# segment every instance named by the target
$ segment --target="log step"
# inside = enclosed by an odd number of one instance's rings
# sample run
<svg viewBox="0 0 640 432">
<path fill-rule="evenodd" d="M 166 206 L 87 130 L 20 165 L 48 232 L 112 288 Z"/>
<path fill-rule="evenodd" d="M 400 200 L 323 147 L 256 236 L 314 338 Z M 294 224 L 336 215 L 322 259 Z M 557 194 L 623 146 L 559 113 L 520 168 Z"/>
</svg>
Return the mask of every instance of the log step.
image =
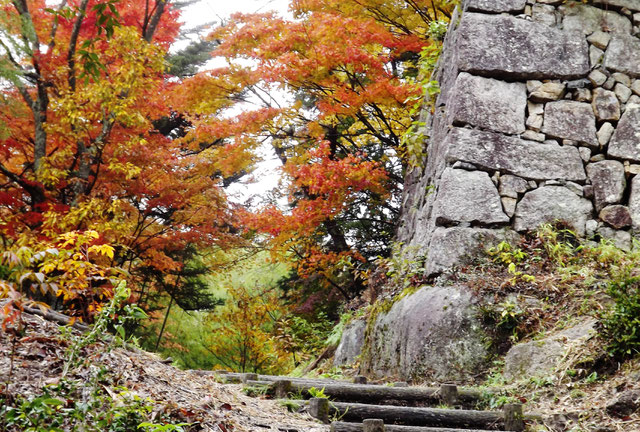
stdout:
<svg viewBox="0 0 640 432">
<path fill-rule="evenodd" d="M 311 383 L 290 379 L 274 381 L 260 380 L 245 380 L 246 385 L 257 387 L 270 387 L 274 389 L 278 388 L 279 383 L 289 382 L 290 393 L 299 393 L 306 397 L 313 397 L 308 391 L 312 388 L 321 389 L 332 400 L 347 402 L 378 403 L 384 401 L 392 401 L 435 404 L 442 403 L 453 406 L 455 405 L 472 406 L 481 398 L 482 392 L 476 390 L 458 389 L 453 386 L 444 385 L 440 388 L 432 387 L 393 387 L 381 385 L 367 385 L 346 383 L 342 384 L 332 383 Z M 278 394 L 277 397 L 285 397 L 285 394 Z M 386 403 L 392 406 L 393 403 Z"/>
<path fill-rule="evenodd" d="M 274 382 L 280 380 L 289 380 L 297 382 L 306 383 L 317 386 L 330 383 L 349 384 L 350 381 L 343 380 L 304 378 L 289 377 L 285 376 L 265 375 L 257 375 L 257 378 L 250 378 L 254 380 Z M 247 374 L 251 376 L 255 374 L 235 373 L 230 372 L 224 373 L 221 371 L 198 371 L 195 373 L 206 375 L 213 375 L 211 374 L 219 375 L 229 382 L 243 382 Z"/>
<path fill-rule="evenodd" d="M 488 429 L 504 430 L 504 414 L 500 412 L 488 411 L 459 410 L 431 408 L 419 408 L 383 405 L 371 405 L 358 403 L 330 402 L 329 407 L 329 415 L 350 422 L 361 422 L 365 419 L 375 418 L 383 420 L 385 424 L 394 424 L 418 426 L 465 428 Z"/>
<path fill-rule="evenodd" d="M 481 391 L 476 389 L 462 388 L 445 384 L 439 387 L 370 385 L 353 383 L 345 381 L 326 379 L 312 379 L 270 375 L 264 375 L 236 373 L 222 373 L 225 371 L 193 371 L 203 375 L 215 374 L 220 375 L 226 383 L 246 383 L 253 386 L 264 386 L 281 381 L 290 381 L 292 385 L 292 392 L 299 392 L 309 397 L 308 390 L 313 387 L 320 389 L 324 388 L 324 393 L 332 399 L 348 402 L 363 402 L 370 403 L 384 401 L 394 401 L 434 403 L 444 403 L 452 405 L 472 406 L 487 393 L 492 393 L 492 389 Z M 364 381 L 363 377 L 356 377 L 356 381 Z"/>
<path fill-rule="evenodd" d="M 404 401 L 417 402 L 440 403 L 444 402 L 451 405 L 463 404 L 470 405 L 474 404 L 481 398 L 482 392 L 472 390 L 460 389 L 454 394 L 443 392 L 441 388 L 431 387 L 394 387 L 379 385 L 333 384 L 326 384 L 320 387 L 315 386 L 317 388 L 323 388 L 326 395 L 333 400 L 348 402 L 366 402 L 370 403 L 384 401 Z M 292 381 L 292 390 L 307 395 L 309 389 L 313 386 L 306 384 Z"/>
<path fill-rule="evenodd" d="M 437 427 L 406 426 L 401 425 L 384 425 L 384 432 L 498 432 L 496 431 L 483 430 L 475 429 L 456 429 Z M 331 425 L 331 432 L 364 432 L 363 424 L 358 423 L 334 422 Z"/>
</svg>

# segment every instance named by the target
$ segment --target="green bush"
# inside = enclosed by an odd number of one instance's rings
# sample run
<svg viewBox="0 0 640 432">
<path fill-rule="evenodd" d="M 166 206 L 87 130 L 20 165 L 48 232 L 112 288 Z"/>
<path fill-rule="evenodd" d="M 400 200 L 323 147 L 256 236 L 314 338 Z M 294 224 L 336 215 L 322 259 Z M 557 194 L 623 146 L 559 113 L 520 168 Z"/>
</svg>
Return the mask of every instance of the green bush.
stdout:
<svg viewBox="0 0 640 432">
<path fill-rule="evenodd" d="M 28 398 L 19 398 L 11 403 L 2 403 L 0 410 L 0 429 L 8 431 L 37 432 L 45 431 L 50 432 L 61 432 L 69 430 L 81 430 L 87 432 L 127 432 L 136 430 L 140 424 L 149 418 L 153 407 L 153 401 L 142 398 L 123 389 L 119 394 L 117 399 L 113 399 L 101 387 L 92 386 L 90 395 L 82 395 L 83 381 L 75 380 L 63 380 L 60 385 L 43 387 L 42 394 Z"/>
<path fill-rule="evenodd" d="M 619 358 L 628 357 L 632 356 L 640 352 L 640 276 L 630 276 L 609 282 L 608 293 L 611 297 L 614 303 L 610 310 L 603 316 L 601 332 L 608 344 L 607 351 L 612 355 Z"/>
</svg>

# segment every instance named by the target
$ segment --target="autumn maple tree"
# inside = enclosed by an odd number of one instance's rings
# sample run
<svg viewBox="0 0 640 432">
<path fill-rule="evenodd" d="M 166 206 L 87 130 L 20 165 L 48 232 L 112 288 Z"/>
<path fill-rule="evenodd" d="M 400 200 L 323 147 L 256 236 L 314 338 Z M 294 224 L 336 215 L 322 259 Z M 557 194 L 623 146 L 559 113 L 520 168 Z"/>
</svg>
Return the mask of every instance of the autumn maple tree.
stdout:
<svg viewBox="0 0 640 432">
<path fill-rule="evenodd" d="M 287 312 L 287 307 L 283 305 L 278 292 L 273 288 L 261 287 L 229 286 L 227 292 L 229 296 L 225 306 L 208 315 L 205 320 L 211 330 L 201 334 L 201 344 L 214 359 L 216 367 L 243 372 L 277 373 L 290 367 L 291 361 L 291 353 L 283 350 L 278 346 L 278 341 L 272 336 L 277 320 Z"/>
<path fill-rule="evenodd" d="M 290 4 L 294 19 L 288 20 L 271 13 L 246 15 L 238 14 L 210 36 L 219 44 L 212 55 L 227 59 L 227 67 L 201 73 L 183 83 L 182 104 L 176 107 L 187 115 L 194 128 L 183 139 L 193 142 L 213 142 L 226 139 L 224 150 L 218 146 L 211 155 L 214 162 L 221 151 L 250 166 L 255 149 L 268 142 L 281 162 L 289 207 L 283 210 L 275 203 L 267 203 L 259 211 L 245 212 L 245 224 L 256 232 L 268 235 L 268 248 L 276 254 L 296 261 L 295 274 L 322 280 L 319 285 L 348 299 L 362 291 L 368 265 L 375 257 L 388 254 L 398 214 L 403 174 L 409 160 L 402 138 L 412 122 L 412 108 L 423 93 L 417 77 L 420 54 L 425 48 L 437 49 L 441 41 L 433 37 L 433 30 L 448 18 L 452 5 L 446 1 L 370 0 L 295 0 Z M 209 114 L 223 110 L 230 113 L 222 120 Z M 242 107 L 242 114 L 233 115 L 233 106 Z M 285 92 L 289 97 L 274 97 L 279 92 Z"/>
<path fill-rule="evenodd" d="M 0 116 L 0 238 L 4 248 L 0 294 L 24 292 L 51 304 L 62 298 L 69 303 L 76 301 L 84 314 L 110 292 L 113 273 L 143 287 L 160 280 L 152 272 L 164 274 L 174 282 L 184 264 L 179 258 L 187 245 L 198 247 L 224 247 L 239 241 L 232 233 L 233 215 L 222 189 L 221 172 L 229 174 L 243 167 L 229 158 L 216 167 L 193 150 L 211 143 L 177 141 L 157 127 L 163 118 L 171 118 L 175 82 L 166 74 L 166 55 L 179 30 L 179 11 L 167 0 L 64 0 L 54 5 L 44 0 L 14 0 L 0 2 L 0 72 L 3 83 Z"/>
<path fill-rule="evenodd" d="M 323 290 L 323 298 L 352 297 L 363 289 L 368 265 L 376 256 L 388 254 L 398 212 L 403 174 L 411 160 L 401 138 L 412 123 L 412 107 L 423 95 L 417 78 L 420 52 L 439 47 L 433 31 L 452 9 L 447 0 L 298 0 L 291 3 L 292 21 L 272 14 L 236 15 L 197 49 L 215 46 L 214 56 L 227 58 L 228 66 L 198 73 L 184 64 L 167 67 L 167 54 L 179 31 L 179 11 L 170 0 L 65 0 L 55 3 L 39 0 L 0 1 L 0 77 L 3 81 L 0 117 L 0 237 L 4 249 L 0 272 L 0 296 L 27 293 L 50 304 L 73 306 L 86 318 L 111 291 L 111 277 L 127 278 L 140 300 L 155 298 L 153 293 L 164 292 L 181 305 L 200 305 L 207 287 L 185 276 L 202 250 L 240 245 L 250 232 L 276 255 L 294 261 L 293 278 L 307 278 L 303 285 Z M 271 147 L 282 163 L 282 186 L 290 204 L 283 210 L 274 201 L 256 209 L 241 209 L 228 203 L 224 187 L 251 172 L 265 144 Z"/>
</svg>

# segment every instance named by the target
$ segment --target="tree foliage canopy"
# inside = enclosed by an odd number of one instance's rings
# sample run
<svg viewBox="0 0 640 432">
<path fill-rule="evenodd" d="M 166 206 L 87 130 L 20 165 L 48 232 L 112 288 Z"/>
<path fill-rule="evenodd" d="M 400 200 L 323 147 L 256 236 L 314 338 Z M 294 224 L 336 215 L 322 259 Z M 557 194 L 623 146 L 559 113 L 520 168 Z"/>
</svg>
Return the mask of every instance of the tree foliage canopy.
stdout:
<svg viewBox="0 0 640 432">
<path fill-rule="evenodd" d="M 125 2 L 93 0 L 63 1 L 51 9 L 46 1 L 17 0 L 2 2 L 0 46 L 3 78 L 0 118 L 3 126 L 0 138 L 0 236 L 7 251 L 27 248 L 34 256 L 48 248 L 58 254 L 70 248 L 64 237 L 76 232 L 79 237 L 89 230 L 99 233 L 87 246 L 110 245 L 112 252 L 103 266 L 126 269 L 132 281 L 144 276 L 138 269 L 153 269 L 158 272 L 174 272 L 183 266 L 178 253 L 190 245 L 197 247 L 227 246 L 240 241 L 231 231 L 235 213 L 227 203 L 218 173 L 207 161 L 167 134 L 160 133 L 154 123 L 171 114 L 176 83 L 165 74 L 167 50 L 179 32 L 178 11 L 166 0 Z M 23 273 L 4 285 L 5 289 L 26 290 L 39 288 L 45 296 L 62 295 L 61 286 L 43 285 L 37 278 L 25 278 L 23 274 L 36 274 L 48 279 L 68 270 L 48 264 L 46 253 L 42 258 L 25 262 Z M 105 277 L 98 278 L 83 272 L 87 289 L 74 291 L 77 298 L 93 291 L 108 293 L 111 286 Z M 4 265 L 13 267 L 6 253 Z M 234 166 L 226 165 L 226 172 L 233 172 Z"/>
<path fill-rule="evenodd" d="M 232 135 L 232 149 L 247 160 L 258 145 L 269 142 L 281 162 L 289 206 L 284 210 L 275 203 L 267 203 L 260 211 L 244 213 L 247 227 L 269 236 L 269 247 L 274 253 L 296 259 L 299 276 L 322 275 L 325 285 L 349 298 L 361 291 L 363 286 L 362 270 L 377 256 L 388 254 L 399 209 L 402 178 L 409 159 L 402 145 L 402 137 L 413 121 L 413 106 L 423 93 L 417 77 L 420 54 L 424 48 L 437 46 L 440 42 L 430 36 L 434 24 L 448 16 L 452 6 L 447 1 L 363 0 L 354 1 L 320 0 L 295 0 L 291 4 L 294 20 L 286 20 L 272 13 L 233 16 L 230 22 L 214 31 L 211 38 L 219 44 L 213 54 L 227 59 L 228 67 L 202 73 L 184 83 L 192 91 L 186 100 L 190 109 L 196 100 L 200 111 L 188 119 L 195 127 L 186 140 L 202 141 L 204 129 L 212 133 L 203 140 L 209 141 Z M 221 120 L 208 114 L 218 111 L 224 103 L 226 109 L 238 104 L 244 108 L 242 114 Z M 284 102 L 272 95 L 283 90 L 293 96 Z M 222 88 L 227 94 L 218 93 L 218 103 L 210 102 Z"/>
<path fill-rule="evenodd" d="M 423 95 L 417 77 L 421 50 L 440 44 L 432 35 L 433 25 L 448 16 L 452 5 L 447 0 L 293 0 L 293 19 L 284 19 L 273 13 L 232 16 L 231 20 L 213 31 L 209 38 L 170 56 L 167 51 L 180 32 L 179 10 L 170 0 L 65 0 L 53 5 L 43 0 L 7 0 L 0 3 L 0 77 L 3 81 L 0 116 L 0 238 L 4 244 L 2 293 L 33 291 L 35 297 L 54 304 L 75 302 L 84 316 L 111 292 L 110 277 L 126 277 L 143 300 L 161 291 L 189 309 L 215 303 L 198 277 L 209 270 L 198 265 L 202 251 L 243 245 L 251 233 L 277 257 L 295 261 L 293 274 L 326 298 L 353 297 L 363 289 L 368 265 L 376 256 L 387 255 L 398 212 L 403 174 L 409 160 L 401 138 L 413 121 L 412 107 Z M 264 147 L 270 145 L 282 164 L 281 194 L 289 199 L 286 208 L 269 201 L 259 208 L 241 208 L 228 202 L 225 187 L 252 171 Z M 195 64 L 202 64 L 204 49 L 213 49 L 212 56 L 225 58 L 228 66 L 196 73 Z"/>
</svg>

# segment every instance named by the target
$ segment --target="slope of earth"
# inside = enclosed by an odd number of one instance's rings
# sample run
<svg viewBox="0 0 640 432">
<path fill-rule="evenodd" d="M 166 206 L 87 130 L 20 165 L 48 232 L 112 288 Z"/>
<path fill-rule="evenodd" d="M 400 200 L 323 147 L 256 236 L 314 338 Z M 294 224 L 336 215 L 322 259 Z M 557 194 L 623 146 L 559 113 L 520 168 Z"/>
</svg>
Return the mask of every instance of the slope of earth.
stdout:
<svg viewBox="0 0 640 432">
<path fill-rule="evenodd" d="M 331 371 L 334 363 L 345 373 L 352 373 L 349 366 L 362 375 L 362 362 L 372 355 L 382 357 L 381 351 L 371 350 L 372 340 L 378 339 L 378 346 L 392 343 L 389 333 L 375 332 L 377 322 L 394 322 L 386 317 L 397 304 L 411 304 L 421 318 L 432 304 L 429 297 L 417 295 L 435 286 L 446 288 L 465 286 L 471 293 L 478 321 L 486 331 L 485 343 L 489 352 L 483 366 L 467 370 L 474 374 L 467 378 L 449 381 L 458 385 L 490 388 L 478 408 L 498 409 L 506 403 L 523 403 L 525 412 L 540 413 L 545 420 L 539 425 L 531 426 L 529 432 L 640 432 L 640 247 L 625 251 L 606 239 L 582 241 L 563 225 L 556 226 L 546 225 L 512 243 L 502 242 L 487 251 L 487 255 L 473 255 L 460 266 L 433 279 L 424 278 L 422 261 L 398 255 L 378 272 L 388 275 L 369 285 L 366 295 L 352 302 L 354 313 L 338 352 L 345 352 L 347 343 L 356 350 L 350 366 L 337 354 L 337 362 L 325 361 L 316 372 Z M 386 352 L 397 353 L 423 346 L 428 329 L 414 337 L 405 337 L 400 349 Z M 425 374 L 411 377 L 411 384 L 440 385 L 436 377 Z M 399 306 L 404 315 L 393 324 L 398 328 L 407 328 L 413 317 Z M 380 378 L 389 381 L 408 380 L 397 372 Z M 401 356 L 383 357 L 396 366 Z M 442 364 L 456 364 L 456 357 L 441 359 Z M 450 302 L 446 310 L 453 311 Z M 435 346 L 431 338 L 429 348 Z"/>
<path fill-rule="evenodd" d="M 109 406 L 106 416 L 129 401 L 134 401 L 138 409 L 131 409 L 127 414 L 142 412 L 147 414 L 147 422 L 152 423 L 147 430 L 178 430 L 158 426 L 168 421 L 173 424 L 188 423 L 184 431 L 230 432 L 259 431 L 316 432 L 327 431 L 328 427 L 314 421 L 306 415 L 288 413 L 274 401 L 253 399 L 243 394 L 240 386 L 221 385 L 211 377 L 198 376 L 188 371 L 182 371 L 164 363 L 157 356 L 140 350 L 115 347 L 104 341 L 92 343 L 78 351 L 79 366 L 71 368 L 63 379 L 65 366 L 69 361 L 69 348 L 80 335 L 76 330 L 61 332 L 59 326 L 39 316 L 22 313 L 23 327 L 19 333 L 10 328 L 0 333 L 0 408 L 7 400 L 12 405 L 25 407 L 25 401 L 32 401 L 43 394 L 43 388 L 47 387 L 53 401 L 63 399 L 63 406 L 52 403 L 48 407 L 43 405 L 39 411 L 33 402 L 28 406 L 35 417 L 43 410 L 49 410 L 50 417 L 42 421 L 41 427 L 36 426 L 33 430 L 77 430 L 73 422 L 83 422 L 68 414 L 76 409 L 76 417 L 82 404 L 88 404 L 87 399 L 99 400 L 98 405 Z M 67 381 L 81 383 L 75 400 L 55 394 L 61 383 Z M 108 420 L 110 425 L 102 430 L 133 430 L 129 428 L 117 429 L 113 426 L 124 411 L 120 409 L 119 414 Z M 95 416 L 96 421 L 83 420 L 94 429 L 100 419 L 93 409 L 86 414 Z M 9 423 L 4 430 L 10 431 L 27 430 L 22 426 L 13 426 Z M 51 418 L 58 418 L 58 429 L 54 429 Z M 0 428 L 6 419 L 0 416 Z"/>
</svg>

